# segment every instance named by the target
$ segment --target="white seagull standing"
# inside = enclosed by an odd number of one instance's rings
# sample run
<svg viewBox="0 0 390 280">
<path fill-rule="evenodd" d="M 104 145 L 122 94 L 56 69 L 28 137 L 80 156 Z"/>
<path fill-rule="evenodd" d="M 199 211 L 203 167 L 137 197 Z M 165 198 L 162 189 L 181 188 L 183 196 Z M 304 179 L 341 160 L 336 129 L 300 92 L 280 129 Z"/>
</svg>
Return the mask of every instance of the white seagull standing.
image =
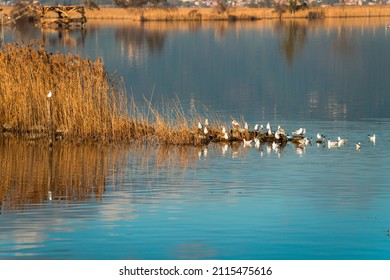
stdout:
<svg viewBox="0 0 390 280">
<path fill-rule="evenodd" d="M 47 95 L 47 99 L 48 97 L 50 99 L 52 96 L 52 91 L 49 91 Z"/>
<path fill-rule="evenodd" d="M 292 132 L 292 133 L 294 136 L 298 136 L 303 134 L 303 128 L 299 128 L 298 130 Z"/>
</svg>

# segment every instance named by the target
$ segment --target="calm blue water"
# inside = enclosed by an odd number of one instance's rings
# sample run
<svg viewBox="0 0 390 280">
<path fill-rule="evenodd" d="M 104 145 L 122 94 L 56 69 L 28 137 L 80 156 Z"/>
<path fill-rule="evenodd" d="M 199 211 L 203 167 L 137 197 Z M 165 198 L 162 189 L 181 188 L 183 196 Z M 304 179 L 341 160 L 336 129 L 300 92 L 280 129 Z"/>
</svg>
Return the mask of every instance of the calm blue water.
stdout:
<svg viewBox="0 0 390 280">
<path fill-rule="evenodd" d="M 185 108 L 205 104 L 210 110 L 226 117 L 244 118 L 252 126 L 256 123 L 280 125 L 290 132 L 304 126 L 313 144 L 301 149 L 290 144 L 276 152 L 265 144 L 261 148 L 212 144 L 206 147 L 159 147 L 144 145 L 128 147 L 71 146 L 59 144 L 51 152 L 43 145 L 0 140 L 0 259 L 390 259 L 390 158 L 389 63 L 390 35 L 381 22 L 371 23 L 341 21 L 331 25 L 327 22 L 287 22 L 283 24 L 271 21 L 252 23 L 146 23 L 142 25 L 119 22 L 108 24 L 90 23 L 85 35 L 76 30 L 67 35 L 56 32 L 45 33 L 47 48 L 93 57 L 102 56 L 109 72 L 117 71 L 125 79 L 127 91 L 139 101 L 145 96 L 157 100 L 178 97 Z M 22 31 L 6 29 L 5 41 L 43 38 L 40 29 Z M 333 140 L 340 136 L 348 139 L 345 146 L 330 149 L 313 142 L 318 131 Z M 376 143 L 369 142 L 367 135 L 376 133 Z M 363 143 L 360 152 L 354 148 L 357 142 Z"/>
</svg>

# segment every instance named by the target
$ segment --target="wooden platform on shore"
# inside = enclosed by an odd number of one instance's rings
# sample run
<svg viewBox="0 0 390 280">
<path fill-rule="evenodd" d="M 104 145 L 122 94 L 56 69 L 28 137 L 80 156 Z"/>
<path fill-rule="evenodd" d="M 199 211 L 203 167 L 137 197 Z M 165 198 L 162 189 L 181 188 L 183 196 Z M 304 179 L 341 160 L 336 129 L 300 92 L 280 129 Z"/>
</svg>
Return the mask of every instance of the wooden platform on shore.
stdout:
<svg viewBox="0 0 390 280">
<path fill-rule="evenodd" d="M 85 28 L 86 23 L 87 19 L 85 15 L 85 11 L 84 6 L 38 6 L 35 10 L 39 13 L 40 19 L 40 23 L 37 25 L 44 26 L 48 26 L 56 24 L 58 27 L 67 28 L 71 25 L 77 24 L 81 26 L 81 28 Z"/>
</svg>

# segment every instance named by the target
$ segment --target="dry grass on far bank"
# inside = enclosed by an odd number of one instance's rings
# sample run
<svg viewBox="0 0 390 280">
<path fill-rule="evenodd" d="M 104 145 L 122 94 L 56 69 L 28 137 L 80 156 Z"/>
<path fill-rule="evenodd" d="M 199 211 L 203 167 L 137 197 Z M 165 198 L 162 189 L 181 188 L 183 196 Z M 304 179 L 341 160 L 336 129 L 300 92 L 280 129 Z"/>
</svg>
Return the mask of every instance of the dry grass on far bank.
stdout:
<svg viewBox="0 0 390 280">
<path fill-rule="evenodd" d="M 279 18 L 279 14 L 272 8 L 230 8 L 226 13 L 221 13 L 215 8 L 181 8 L 131 8 L 127 9 L 117 8 L 103 8 L 99 10 L 87 10 L 86 13 L 87 18 L 94 19 L 125 19 L 137 21 L 145 20 L 174 21 L 199 20 L 250 20 L 273 19 Z M 390 17 L 390 6 L 381 6 L 349 6 L 343 7 L 339 6 L 311 7 L 308 9 L 298 11 L 293 14 L 286 12 L 282 14 L 281 18 L 307 18 L 310 16 L 319 16 L 327 18 L 362 17 Z"/>
</svg>

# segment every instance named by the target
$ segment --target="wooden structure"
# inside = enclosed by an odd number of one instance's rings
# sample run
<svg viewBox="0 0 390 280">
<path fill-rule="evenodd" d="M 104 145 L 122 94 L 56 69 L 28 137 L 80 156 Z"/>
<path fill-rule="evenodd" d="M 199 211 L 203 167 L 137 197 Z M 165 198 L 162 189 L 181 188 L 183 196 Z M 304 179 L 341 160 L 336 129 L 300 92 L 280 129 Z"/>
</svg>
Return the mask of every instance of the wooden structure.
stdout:
<svg viewBox="0 0 390 280">
<path fill-rule="evenodd" d="M 84 29 L 87 21 L 85 14 L 84 6 L 38 6 L 35 10 L 39 13 L 40 19 L 40 26 L 47 26 L 55 24 L 59 27 L 65 28 L 69 28 L 70 25 L 79 24 Z"/>
</svg>

